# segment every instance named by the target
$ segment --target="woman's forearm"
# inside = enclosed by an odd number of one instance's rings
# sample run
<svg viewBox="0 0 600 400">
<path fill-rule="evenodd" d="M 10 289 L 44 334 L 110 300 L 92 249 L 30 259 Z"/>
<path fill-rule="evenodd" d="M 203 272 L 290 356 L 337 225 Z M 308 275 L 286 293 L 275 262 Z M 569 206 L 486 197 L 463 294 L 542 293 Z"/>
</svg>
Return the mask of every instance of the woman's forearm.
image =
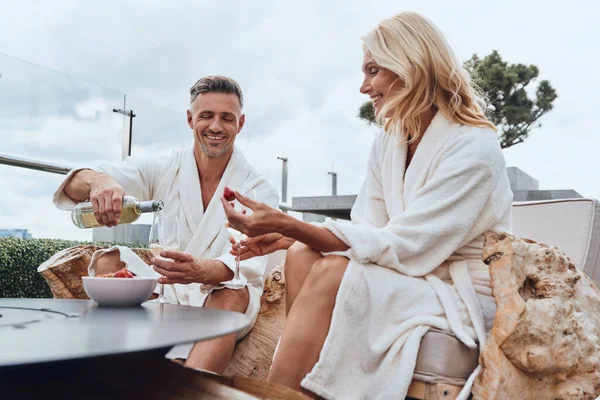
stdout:
<svg viewBox="0 0 600 400">
<path fill-rule="evenodd" d="M 282 224 L 280 233 L 285 236 L 297 240 L 318 251 L 330 252 L 331 251 L 343 251 L 348 249 L 349 247 L 329 230 L 323 227 L 311 224 L 301 221 L 286 214 L 282 214 L 284 217 L 284 223 Z"/>
</svg>

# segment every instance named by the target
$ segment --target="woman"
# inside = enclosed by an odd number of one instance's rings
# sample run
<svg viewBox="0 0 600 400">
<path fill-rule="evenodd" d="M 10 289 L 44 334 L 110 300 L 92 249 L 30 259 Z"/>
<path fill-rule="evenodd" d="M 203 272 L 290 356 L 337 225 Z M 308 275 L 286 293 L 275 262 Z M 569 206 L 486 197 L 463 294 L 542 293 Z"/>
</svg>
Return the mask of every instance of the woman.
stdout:
<svg viewBox="0 0 600 400">
<path fill-rule="evenodd" d="M 241 251 L 244 258 L 289 247 L 285 268 L 288 316 L 268 380 L 331 399 L 372 398 L 404 398 L 411 381 L 421 339 L 431 326 L 452 332 L 468 347 L 483 347 L 486 335 L 485 313 L 490 318 L 494 313 L 488 268 L 481 259 L 485 231 L 510 231 L 512 194 L 495 128 L 485 117 L 481 100 L 439 30 L 426 19 L 414 13 L 403 13 L 381 23 L 364 38 L 364 80 L 360 90 L 372 99 L 377 117 L 385 129 L 373 142 L 365 181 L 351 213 L 352 224 L 329 221 L 319 225 L 305 223 L 237 194 L 238 200 L 254 209 L 253 215 L 236 214 L 228 203 L 222 199 L 230 224 L 251 236 Z M 460 396 L 466 399 L 472 382 L 471 378 Z"/>
</svg>

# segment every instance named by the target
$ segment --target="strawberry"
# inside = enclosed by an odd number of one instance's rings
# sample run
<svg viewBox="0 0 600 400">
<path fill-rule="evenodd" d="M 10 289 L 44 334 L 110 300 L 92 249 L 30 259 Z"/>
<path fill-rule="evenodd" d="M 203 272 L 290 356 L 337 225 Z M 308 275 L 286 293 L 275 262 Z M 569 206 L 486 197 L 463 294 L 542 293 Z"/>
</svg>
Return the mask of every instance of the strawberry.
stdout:
<svg viewBox="0 0 600 400">
<path fill-rule="evenodd" d="M 226 187 L 225 187 L 223 195 L 226 200 L 229 201 L 234 201 L 235 199 L 235 194 L 230 188 Z"/>
</svg>

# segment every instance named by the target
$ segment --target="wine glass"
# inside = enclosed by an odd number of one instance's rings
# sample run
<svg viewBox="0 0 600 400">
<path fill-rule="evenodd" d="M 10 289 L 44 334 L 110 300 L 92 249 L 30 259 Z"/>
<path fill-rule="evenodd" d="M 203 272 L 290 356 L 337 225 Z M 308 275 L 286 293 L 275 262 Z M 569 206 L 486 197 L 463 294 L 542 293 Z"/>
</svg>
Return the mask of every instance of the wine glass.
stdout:
<svg viewBox="0 0 600 400">
<path fill-rule="evenodd" d="M 247 237 L 245 234 L 229 226 L 227 219 L 225 221 L 225 226 L 229 237 L 235 241 L 237 250 L 237 254 L 233 279 L 226 282 L 222 282 L 222 284 L 231 289 L 240 289 L 244 287 L 247 281 L 240 279 L 239 263 L 240 249 L 239 243 Z M 252 210 L 244 206 L 235 199 L 232 203 L 235 211 L 248 215 L 252 214 Z M 245 196 L 254 200 L 256 199 L 256 195 L 255 190 L 252 190 Z"/>
<path fill-rule="evenodd" d="M 165 215 L 161 212 L 159 213 L 155 213 L 149 236 L 149 244 L 150 250 L 154 257 L 165 260 L 171 261 L 171 259 L 165 258 L 159 255 L 162 250 L 179 250 L 180 245 L 178 219 L 177 216 L 169 215 Z M 168 299 L 164 295 L 164 284 L 160 284 L 160 292 L 156 302 L 163 303 L 168 303 Z"/>
</svg>

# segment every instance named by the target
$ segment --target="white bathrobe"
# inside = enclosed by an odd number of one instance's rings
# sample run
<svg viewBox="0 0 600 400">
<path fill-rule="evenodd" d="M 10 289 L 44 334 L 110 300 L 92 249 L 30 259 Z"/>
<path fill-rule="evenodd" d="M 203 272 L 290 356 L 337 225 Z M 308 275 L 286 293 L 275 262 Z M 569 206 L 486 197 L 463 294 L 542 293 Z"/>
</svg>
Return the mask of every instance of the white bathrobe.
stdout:
<svg viewBox="0 0 600 400">
<path fill-rule="evenodd" d="M 486 336 L 485 312 L 489 321 L 493 319 L 494 308 L 488 268 L 481 260 L 484 232 L 489 230 L 510 231 L 512 195 L 498 139 L 493 130 L 462 126 L 450 122 L 438 112 L 426 132 L 405 175 L 407 148 L 395 135 L 380 133 L 373 144 L 366 179 L 351 213 L 352 224 L 329 220 L 323 225 L 350 247 L 348 251 L 328 253 L 344 255 L 350 259 L 339 289 L 329 331 L 316 366 L 302 381 L 303 387 L 329 399 L 401 399 L 405 397 L 413 375 L 421 338 L 432 326 L 452 332 L 469 347 L 483 346 Z M 470 378 L 459 398 L 466 398 L 479 367 Z"/>
<path fill-rule="evenodd" d="M 69 173 L 54 195 L 54 203 L 59 209 L 71 210 L 75 204 L 63 191 L 64 187 L 76 171 L 85 168 L 108 174 L 125 189 L 126 193 L 141 201 L 159 199 L 163 201 L 165 215 L 178 215 L 180 236 L 181 250 L 200 259 L 213 259 L 220 260 L 233 271 L 235 267 L 235 257 L 228 252 L 232 248 L 224 225 L 225 215 L 219 198 L 226 186 L 245 194 L 255 189 L 256 199 L 278 209 L 278 195 L 276 189 L 247 162 L 240 150 L 236 146 L 213 198 L 204 212 L 199 177 L 192 146 L 176 150 L 164 156 L 130 157 L 123 162 L 96 166 L 76 168 Z M 259 311 L 267 259 L 266 257 L 258 257 L 240 262 L 240 278 L 247 281 L 249 293 L 249 304 L 246 314 L 255 320 Z M 165 285 L 165 294 L 170 302 L 184 305 L 203 306 L 210 290 L 220 289 L 222 286 L 210 287 L 198 283 Z M 188 350 L 172 351 L 168 356 L 186 358 L 192 346 L 187 346 Z M 156 272 L 149 267 L 147 271 L 134 271 L 140 275 L 154 276 Z M 245 331 L 238 334 L 238 338 L 242 337 L 252 328 L 252 324 Z"/>
</svg>

